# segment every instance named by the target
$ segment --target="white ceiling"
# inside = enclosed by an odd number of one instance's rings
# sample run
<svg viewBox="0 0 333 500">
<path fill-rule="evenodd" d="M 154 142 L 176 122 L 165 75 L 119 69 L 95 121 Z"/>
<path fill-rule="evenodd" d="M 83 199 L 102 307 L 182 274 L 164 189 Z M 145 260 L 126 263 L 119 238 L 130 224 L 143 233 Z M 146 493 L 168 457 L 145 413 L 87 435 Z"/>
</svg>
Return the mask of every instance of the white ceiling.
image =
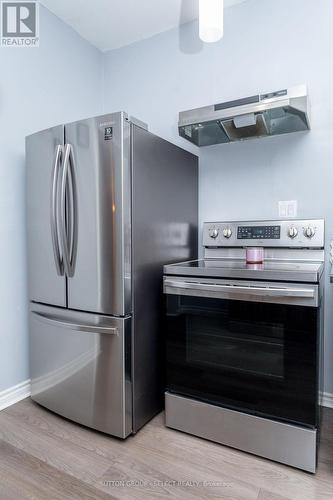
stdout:
<svg viewBox="0 0 333 500">
<path fill-rule="evenodd" d="M 47 8 L 72 27 L 84 38 L 103 51 L 121 47 L 152 36 L 198 18 L 198 0 L 40 0 Z M 241 3 L 247 0 L 225 0 L 225 7 Z"/>
</svg>

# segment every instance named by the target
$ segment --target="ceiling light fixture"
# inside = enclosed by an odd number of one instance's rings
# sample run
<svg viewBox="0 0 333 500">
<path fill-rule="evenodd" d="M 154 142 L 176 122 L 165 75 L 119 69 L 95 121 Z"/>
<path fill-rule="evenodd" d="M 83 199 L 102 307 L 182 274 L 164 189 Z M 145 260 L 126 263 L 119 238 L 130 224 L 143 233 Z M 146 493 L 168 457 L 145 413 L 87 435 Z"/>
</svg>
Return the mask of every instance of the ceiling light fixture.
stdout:
<svg viewBox="0 0 333 500">
<path fill-rule="evenodd" d="M 223 37 L 223 0 L 199 0 L 199 35 L 201 40 L 209 43 L 216 42 Z"/>
</svg>

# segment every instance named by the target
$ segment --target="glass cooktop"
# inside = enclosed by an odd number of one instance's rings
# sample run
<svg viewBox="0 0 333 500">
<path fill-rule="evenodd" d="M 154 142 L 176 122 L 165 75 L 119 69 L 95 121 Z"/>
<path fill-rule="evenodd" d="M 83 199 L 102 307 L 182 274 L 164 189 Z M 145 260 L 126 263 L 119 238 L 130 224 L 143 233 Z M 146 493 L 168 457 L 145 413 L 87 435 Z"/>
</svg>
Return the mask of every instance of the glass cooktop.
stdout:
<svg viewBox="0 0 333 500">
<path fill-rule="evenodd" d="M 215 259 L 204 259 L 178 263 L 164 266 L 164 274 L 211 277 L 232 278 L 283 281 L 314 282 L 319 282 L 324 267 L 321 262 L 287 261 L 266 261 L 261 264 L 248 264 L 245 260 Z"/>
</svg>

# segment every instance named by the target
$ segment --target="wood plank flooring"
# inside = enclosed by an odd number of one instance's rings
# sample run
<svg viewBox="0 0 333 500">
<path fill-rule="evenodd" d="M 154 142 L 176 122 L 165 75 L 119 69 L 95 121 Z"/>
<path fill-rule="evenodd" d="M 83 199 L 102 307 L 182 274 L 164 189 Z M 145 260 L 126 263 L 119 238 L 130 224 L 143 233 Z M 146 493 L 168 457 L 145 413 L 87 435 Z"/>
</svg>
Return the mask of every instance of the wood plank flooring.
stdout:
<svg viewBox="0 0 333 500">
<path fill-rule="evenodd" d="M 325 408 L 318 471 L 313 475 L 179 432 L 164 427 L 163 413 L 157 416 L 137 434 L 124 441 L 110 437 L 75 424 L 48 411 L 28 399 L 0 412 L 0 500 L 17 500 L 32 499 L 36 500 L 155 499 L 174 499 L 281 500 L 333 500 L 333 410 Z"/>
</svg>

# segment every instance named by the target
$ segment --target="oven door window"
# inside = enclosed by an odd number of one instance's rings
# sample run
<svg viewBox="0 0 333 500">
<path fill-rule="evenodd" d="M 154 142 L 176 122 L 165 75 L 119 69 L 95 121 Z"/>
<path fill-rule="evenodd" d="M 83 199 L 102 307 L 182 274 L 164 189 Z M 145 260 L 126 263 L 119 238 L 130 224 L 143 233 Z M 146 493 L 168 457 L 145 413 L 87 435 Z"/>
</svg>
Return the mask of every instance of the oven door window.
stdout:
<svg viewBox="0 0 333 500">
<path fill-rule="evenodd" d="M 240 320 L 230 318 L 229 320 L 220 315 L 208 319 L 206 315 L 189 314 L 186 319 L 186 330 L 187 334 L 186 347 L 186 363 L 195 366 L 208 369 L 212 368 L 250 374 L 254 374 L 264 377 L 282 379 L 284 375 L 284 328 L 281 322 L 271 322 L 268 318 L 266 323 L 256 321 L 252 322 L 248 319 Z"/>
<path fill-rule="evenodd" d="M 317 308 L 255 302 L 249 302 L 177 295 L 167 295 L 167 390 L 215 404 L 259 415 L 311 426 L 316 425 L 317 375 L 318 340 L 317 329 L 317 320 L 318 312 Z"/>
</svg>

